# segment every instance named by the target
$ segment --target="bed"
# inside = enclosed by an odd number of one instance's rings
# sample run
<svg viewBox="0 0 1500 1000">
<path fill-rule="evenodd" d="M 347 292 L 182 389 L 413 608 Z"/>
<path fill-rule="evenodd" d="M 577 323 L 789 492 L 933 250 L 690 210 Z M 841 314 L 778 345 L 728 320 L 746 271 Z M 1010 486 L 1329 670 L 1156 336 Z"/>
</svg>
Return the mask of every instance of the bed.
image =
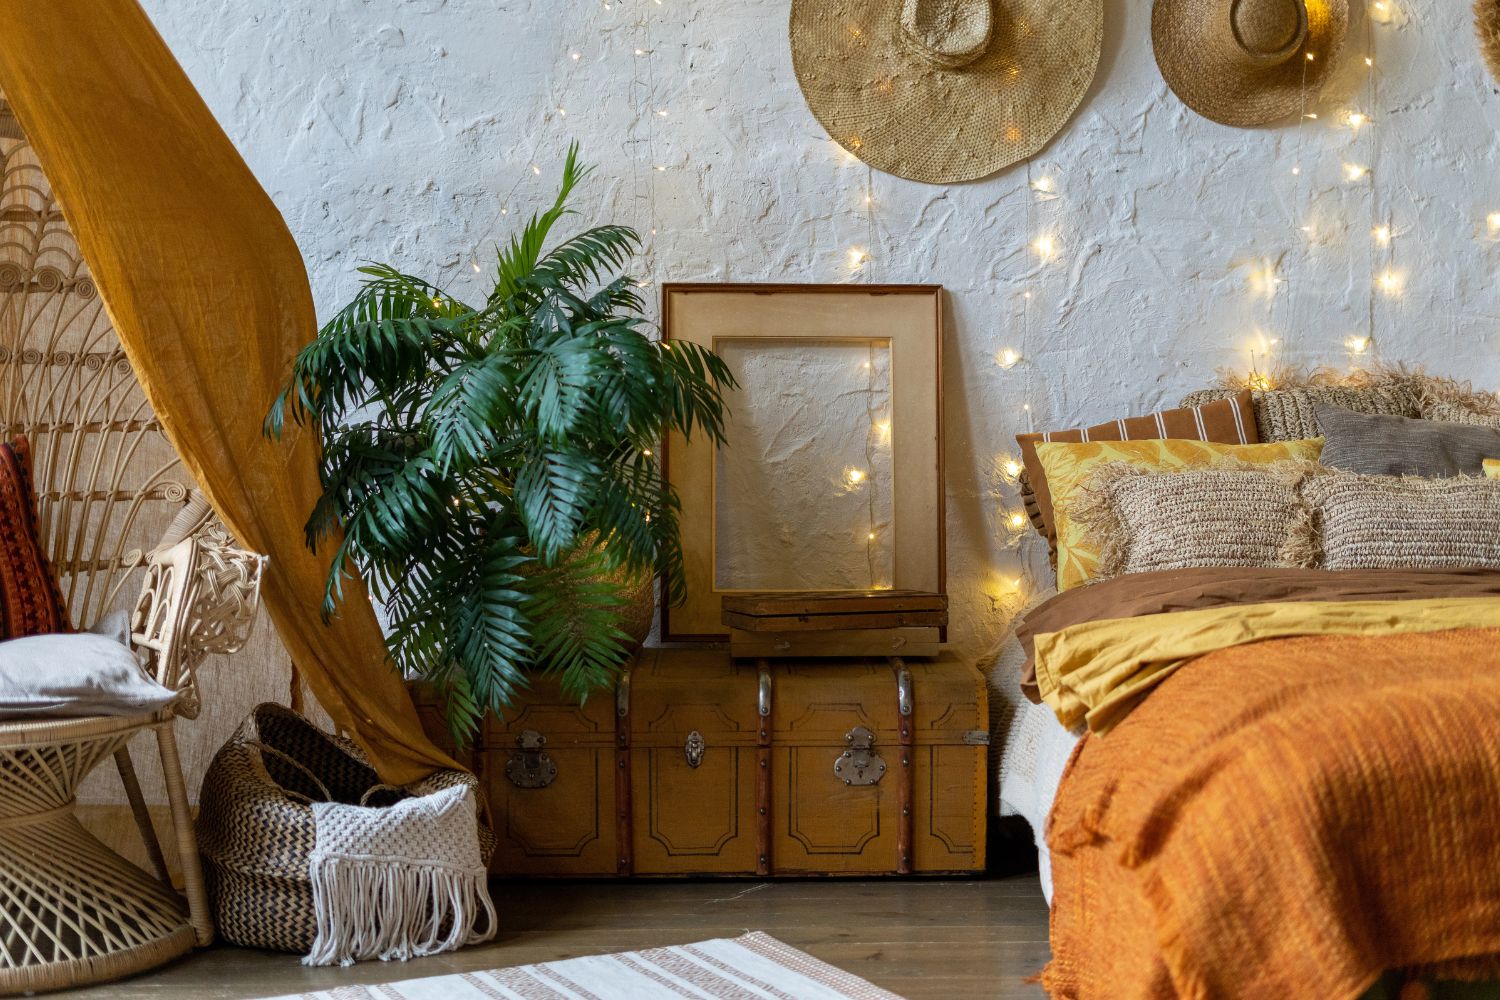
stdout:
<svg viewBox="0 0 1500 1000">
<path fill-rule="evenodd" d="M 1053 909 L 1053 959 L 1041 979 L 1052 995 L 1072 997 L 1361 996 L 1387 969 L 1425 978 L 1500 980 L 1500 641 L 1500 483 L 1436 473 L 1340 472 L 1300 459 L 1251 470 L 1226 487 L 1225 474 L 1095 473 L 1088 480 L 1091 539 L 1106 538 L 1090 557 L 1088 585 L 1038 594 L 991 661 L 997 812 L 1026 819 L 1035 835 L 1043 891 Z M 1289 390 L 1248 394 L 1261 442 L 1307 439 L 1321 403 L 1385 418 L 1460 425 L 1500 427 L 1495 400 L 1447 382 L 1398 372 L 1357 384 L 1308 381 Z M 1190 495 L 1200 479 L 1215 497 L 1253 482 L 1250 518 L 1191 533 L 1184 511 L 1218 509 Z M 1103 496 L 1153 528 L 1120 544 L 1099 526 L 1127 530 L 1099 514 Z M 1337 461 L 1428 461 L 1430 443 L 1393 459 L 1379 449 L 1338 453 Z M 1385 441 L 1435 428 L 1385 424 L 1364 430 Z M 1137 558 L 1159 534 L 1173 551 Z M 1188 406 L 1230 396 L 1232 388 L 1189 397 Z M 1063 543 L 1060 577 L 1078 565 Z"/>
</svg>

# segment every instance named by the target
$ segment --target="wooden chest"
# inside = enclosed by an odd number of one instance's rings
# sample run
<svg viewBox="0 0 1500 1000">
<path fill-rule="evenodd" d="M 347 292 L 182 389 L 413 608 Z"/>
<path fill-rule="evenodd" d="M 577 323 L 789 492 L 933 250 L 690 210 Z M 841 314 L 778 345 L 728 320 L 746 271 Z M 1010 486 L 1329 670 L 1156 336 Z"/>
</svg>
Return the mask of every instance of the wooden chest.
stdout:
<svg viewBox="0 0 1500 1000">
<path fill-rule="evenodd" d="M 787 661 L 732 660 L 723 648 L 644 650 L 615 694 L 578 706 L 539 683 L 509 718 L 489 721 L 469 760 L 486 787 L 498 842 L 491 866 L 494 874 L 535 876 L 852 875 L 961 873 L 982 870 L 985 865 L 987 694 L 980 671 L 946 654 L 930 660 L 866 659 Z M 418 704 L 432 737 L 445 739 L 437 706 L 418 692 Z"/>
</svg>

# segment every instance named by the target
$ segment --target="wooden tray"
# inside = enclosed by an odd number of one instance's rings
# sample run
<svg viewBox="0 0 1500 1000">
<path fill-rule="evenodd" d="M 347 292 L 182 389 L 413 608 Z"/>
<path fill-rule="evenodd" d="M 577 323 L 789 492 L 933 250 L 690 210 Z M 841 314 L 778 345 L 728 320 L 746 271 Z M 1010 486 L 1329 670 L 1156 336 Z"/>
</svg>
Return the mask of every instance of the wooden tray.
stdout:
<svg viewBox="0 0 1500 1000">
<path fill-rule="evenodd" d="M 946 595 L 931 592 L 904 590 L 750 594 L 726 596 L 722 600 L 721 620 L 724 625 L 747 632 L 783 633 L 794 632 L 821 632 L 925 627 L 942 628 L 948 624 L 948 600 Z"/>
</svg>

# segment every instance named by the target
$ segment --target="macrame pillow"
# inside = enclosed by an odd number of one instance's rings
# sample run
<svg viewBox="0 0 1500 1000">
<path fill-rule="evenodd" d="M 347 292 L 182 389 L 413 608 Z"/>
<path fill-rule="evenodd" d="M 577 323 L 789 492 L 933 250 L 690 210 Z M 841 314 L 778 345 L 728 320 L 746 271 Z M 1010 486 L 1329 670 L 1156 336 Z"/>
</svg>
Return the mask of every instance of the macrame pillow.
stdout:
<svg viewBox="0 0 1500 1000">
<path fill-rule="evenodd" d="M 1427 408 L 1425 416 L 1430 420 L 1482 427 L 1500 428 L 1500 416 L 1476 412 L 1458 403 L 1446 402 L 1437 402 Z"/>
<path fill-rule="evenodd" d="M 1500 568 L 1500 480 L 1484 478 L 1425 479 L 1331 474 L 1309 478 L 1302 487 L 1303 498 L 1313 508 L 1313 523 L 1322 549 L 1321 566 L 1327 569 L 1407 569 L 1469 567 Z"/>
<path fill-rule="evenodd" d="M 24 436 L 0 445 L 0 640 L 70 631 L 62 596 L 39 537 L 36 499 L 32 483 L 29 444 Z"/>
<path fill-rule="evenodd" d="M 1125 463 L 1112 463 L 1094 474 L 1085 488 L 1085 497 L 1072 511 L 1100 552 L 1097 574 L 1102 578 L 1121 574 L 1198 567 L 1311 567 L 1316 555 L 1309 510 L 1298 491 L 1311 463 L 1288 463 L 1263 467 L 1235 466 L 1153 472 Z"/>
<path fill-rule="evenodd" d="M 1320 404 L 1328 404 L 1359 413 L 1419 417 L 1422 409 L 1420 394 L 1412 385 L 1401 383 L 1368 386 L 1304 385 L 1281 389 L 1261 390 L 1251 393 L 1258 435 L 1261 441 L 1270 442 L 1305 439 L 1320 436 L 1320 431 L 1315 408 Z M 1202 406 L 1214 400 L 1233 395 L 1237 390 L 1231 388 L 1200 390 L 1182 399 L 1182 406 Z"/>
</svg>

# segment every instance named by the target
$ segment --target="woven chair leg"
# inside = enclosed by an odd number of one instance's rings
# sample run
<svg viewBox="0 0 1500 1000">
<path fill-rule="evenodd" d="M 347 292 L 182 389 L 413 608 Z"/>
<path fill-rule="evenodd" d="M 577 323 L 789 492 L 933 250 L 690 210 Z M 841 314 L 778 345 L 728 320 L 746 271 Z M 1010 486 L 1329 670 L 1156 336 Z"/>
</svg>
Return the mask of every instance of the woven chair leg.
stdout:
<svg viewBox="0 0 1500 1000">
<path fill-rule="evenodd" d="M 174 831 L 182 872 L 183 885 L 198 946 L 205 947 L 212 943 L 214 930 L 192 818 L 187 796 L 185 782 L 173 730 L 173 723 L 170 719 L 155 726 L 163 774 L 173 822 Z"/>
<path fill-rule="evenodd" d="M 136 823 L 141 834 L 152 870 L 159 879 L 170 888 L 172 884 L 170 874 L 144 798 L 135 768 L 127 746 L 121 746 L 113 755 Z"/>
</svg>

